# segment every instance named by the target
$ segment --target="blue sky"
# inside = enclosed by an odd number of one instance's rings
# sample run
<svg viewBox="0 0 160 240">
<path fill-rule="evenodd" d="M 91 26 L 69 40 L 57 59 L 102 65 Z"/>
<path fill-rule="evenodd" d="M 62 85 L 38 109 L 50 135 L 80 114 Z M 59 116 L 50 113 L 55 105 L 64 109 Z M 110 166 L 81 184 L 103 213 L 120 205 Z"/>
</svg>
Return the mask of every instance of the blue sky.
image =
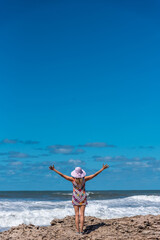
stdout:
<svg viewBox="0 0 160 240">
<path fill-rule="evenodd" d="M 0 132 L 0 190 L 72 190 L 72 184 L 48 169 L 53 162 L 57 169 L 68 175 L 77 166 L 81 166 L 89 175 L 99 170 L 104 162 L 111 166 L 87 184 L 87 189 L 93 190 L 146 189 L 159 189 L 160 177 L 160 144 L 159 140 L 160 132 L 160 113 L 159 109 L 160 97 L 159 93 L 160 85 L 160 70 L 159 66 L 160 58 L 160 34 L 159 30 L 160 22 L 160 1 L 109 1 L 2 1 L 0 12 L 0 44 L 1 48 L 0 61 L 0 77 L 1 81 L 0 96 L 1 105 Z"/>
</svg>

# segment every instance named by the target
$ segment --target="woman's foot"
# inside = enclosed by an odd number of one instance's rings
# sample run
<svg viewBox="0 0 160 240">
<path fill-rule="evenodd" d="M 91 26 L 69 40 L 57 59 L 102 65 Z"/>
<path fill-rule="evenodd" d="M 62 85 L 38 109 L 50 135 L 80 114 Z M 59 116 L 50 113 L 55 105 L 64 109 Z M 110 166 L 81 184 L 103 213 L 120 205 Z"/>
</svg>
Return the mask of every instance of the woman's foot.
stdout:
<svg viewBox="0 0 160 240">
<path fill-rule="evenodd" d="M 79 235 L 81 233 L 77 232 L 76 231 L 76 235 Z"/>
<path fill-rule="evenodd" d="M 85 234 L 84 233 L 84 231 L 80 232 L 81 235 Z"/>
</svg>

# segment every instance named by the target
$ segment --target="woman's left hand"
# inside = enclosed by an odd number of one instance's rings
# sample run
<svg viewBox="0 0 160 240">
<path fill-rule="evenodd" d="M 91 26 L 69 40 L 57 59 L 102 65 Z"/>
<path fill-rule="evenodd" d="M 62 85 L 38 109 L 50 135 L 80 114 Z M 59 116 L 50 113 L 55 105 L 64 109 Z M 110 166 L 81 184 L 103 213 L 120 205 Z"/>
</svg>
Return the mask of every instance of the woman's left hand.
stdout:
<svg viewBox="0 0 160 240">
<path fill-rule="evenodd" d="M 109 167 L 110 166 L 106 164 L 104 165 L 103 163 L 103 168 L 102 166 L 103 170 Z"/>
</svg>

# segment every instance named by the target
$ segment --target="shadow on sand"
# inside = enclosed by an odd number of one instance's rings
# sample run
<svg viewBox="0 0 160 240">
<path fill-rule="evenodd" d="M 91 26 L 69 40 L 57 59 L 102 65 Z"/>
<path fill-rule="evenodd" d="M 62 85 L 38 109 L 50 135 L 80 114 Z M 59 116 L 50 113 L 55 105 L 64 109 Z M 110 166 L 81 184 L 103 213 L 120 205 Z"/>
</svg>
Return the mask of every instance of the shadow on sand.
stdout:
<svg viewBox="0 0 160 240">
<path fill-rule="evenodd" d="M 103 225 L 107 225 L 103 222 L 101 223 L 96 224 L 92 225 L 89 225 L 85 228 L 84 233 L 84 234 L 88 234 L 93 231 L 99 228 L 100 227 L 105 226 Z"/>
</svg>

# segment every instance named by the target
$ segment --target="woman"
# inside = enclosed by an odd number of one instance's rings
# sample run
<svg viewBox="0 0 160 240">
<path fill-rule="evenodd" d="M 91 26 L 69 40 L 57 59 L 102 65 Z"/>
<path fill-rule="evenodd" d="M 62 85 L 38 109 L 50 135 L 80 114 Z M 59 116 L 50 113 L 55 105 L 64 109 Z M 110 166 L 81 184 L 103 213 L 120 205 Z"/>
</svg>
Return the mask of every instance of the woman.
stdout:
<svg viewBox="0 0 160 240">
<path fill-rule="evenodd" d="M 73 186 L 72 203 L 74 207 L 75 213 L 75 221 L 78 235 L 79 233 L 79 208 L 80 210 L 80 224 L 81 222 L 80 229 L 80 234 L 83 234 L 84 216 L 85 208 L 88 203 L 87 202 L 87 197 L 85 189 L 85 182 L 92 179 L 93 178 L 103 171 L 105 169 L 109 167 L 107 164 L 103 165 L 103 167 L 93 175 L 85 176 L 86 174 L 86 172 L 82 169 L 80 167 L 76 167 L 74 171 L 71 172 L 72 177 L 65 175 L 60 172 L 54 168 L 54 165 L 49 167 L 49 169 L 54 171 L 67 180 L 72 182 Z"/>
</svg>

